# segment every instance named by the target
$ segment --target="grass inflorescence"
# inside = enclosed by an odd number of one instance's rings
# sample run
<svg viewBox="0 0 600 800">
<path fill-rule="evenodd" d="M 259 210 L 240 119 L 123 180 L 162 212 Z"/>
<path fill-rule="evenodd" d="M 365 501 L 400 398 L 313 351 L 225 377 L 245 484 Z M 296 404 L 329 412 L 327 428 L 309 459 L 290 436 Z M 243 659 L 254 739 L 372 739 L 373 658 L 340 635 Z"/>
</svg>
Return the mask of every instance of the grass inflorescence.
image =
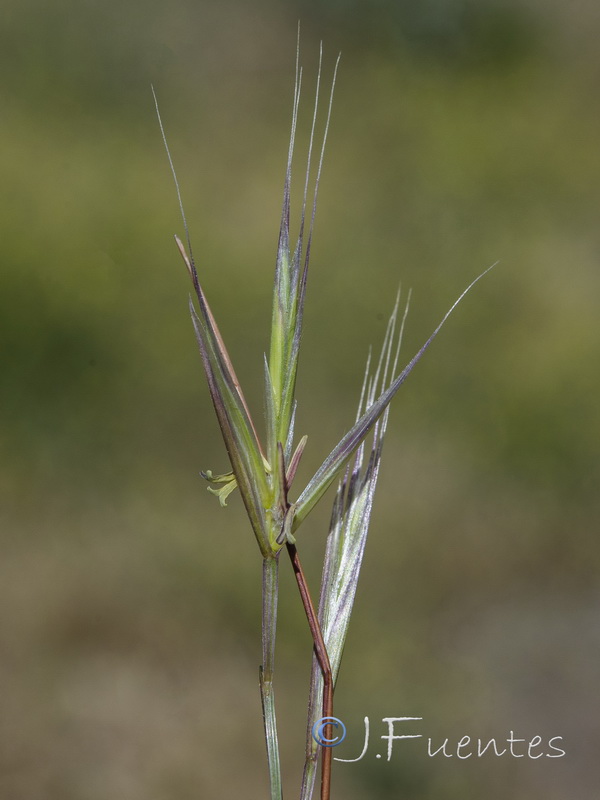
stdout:
<svg viewBox="0 0 600 800">
<path fill-rule="evenodd" d="M 230 494 L 238 488 L 262 557 L 262 662 L 259 671 L 271 800 L 281 800 L 283 795 L 275 708 L 274 679 L 279 559 L 284 548 L 288 552 L 313 639 L 314 661 L 309 690 L 307 730 L 301 800 L 311 800 L 321 751 L 321 800 L 330 798 L 332 748 L 319 746 L 311 732 L 321 718 L 333 716 L 333 694 L 351 614 L 368 531 L 390 405 L 393 398 L 460 301 L 482 275 L 478 276 L 452 305 L 430 337 L 402 370 L 398 371 L 400 344 L 409 302 L 399 322 L 399 295 L 392 312 L 381 351 L 374 371 L 368 358 L 356 420 L 300 492 L 291 491 L 308 435 L 296 436 L 296 381 L 301 344 L 303 316 L 319 186 L 322 171 L 339 59 L 335 63 L 321 142 L 317 149 L 315 132 L 321 91 L 322 57 L 321 48 L 298 229 L 295 239 L 290 234 L 292 169 L 302 84 L 302 71 L 297 54 L 290 140 L 286 168 L 274 281 L 269 354 L 264 359 L 266 439 L 262 442 L 202 286 L 191 244 L 177 180 L 157 105 L 159 122 L 177 191 L 185 232 L 185 244 L 176 236 L 176 243 L 192 281 L 196 301 L 190 300 L 190 312 L 209 390 L 232 471 L 217 475 L 207 469 L 201 473 L 224 507 Z M 298 532 L 302 523 L 332 485 L 338 482 L 326 545 L 318 611 L 311 597 L 298 554 Z M 309 203 L 309 185 L 312 177 L 315 148 L 318 152 L 312 196 Z M 331 725 L 324 726 L 325 737 L 331 738 Z"/>
</svg>

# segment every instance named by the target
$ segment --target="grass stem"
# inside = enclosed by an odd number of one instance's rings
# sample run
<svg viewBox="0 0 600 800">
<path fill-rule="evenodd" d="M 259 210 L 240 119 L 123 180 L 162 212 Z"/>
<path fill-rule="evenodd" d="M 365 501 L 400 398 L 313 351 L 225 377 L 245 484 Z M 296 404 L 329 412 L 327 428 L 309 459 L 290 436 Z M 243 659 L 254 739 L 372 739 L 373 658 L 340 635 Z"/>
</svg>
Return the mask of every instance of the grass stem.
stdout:
<svg viewBox="0 0 600 800">
<path fill-rule="evenodd" d="M 330 663 L 319 622 L 295 545 L 287 542 L 287 548 L 290 558 L 313 640 L 315 654 L 323 675 L 323 706 L 322 711 L 323 717 L 329 718 L 333 716 L 333 679 Z M 332 747 L 322 747 L 321 790 L 321 800 L 329 800 L 330 796 L 332 756 Z M 324 729 L 324 738 L 330 738 L 332 729 L 329 723 Z"/>
<path fill-rule="evenodd" d="M 261 698 L 270 781 L 270 800 L 282 800 L 282 788 L 273 685 L 274 661 L 277 615 L 278 581 L 278 556 L 263 559 L 262 627 L 262 665 L 259 671 Z"/>
</svg>

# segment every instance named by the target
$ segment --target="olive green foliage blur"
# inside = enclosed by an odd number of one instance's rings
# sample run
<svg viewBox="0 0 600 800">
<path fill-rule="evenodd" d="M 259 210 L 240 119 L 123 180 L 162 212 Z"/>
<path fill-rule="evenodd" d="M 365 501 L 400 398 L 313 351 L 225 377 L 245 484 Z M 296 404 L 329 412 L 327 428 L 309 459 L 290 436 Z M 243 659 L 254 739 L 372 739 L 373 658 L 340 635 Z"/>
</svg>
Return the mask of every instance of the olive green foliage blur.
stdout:
<svg viewBox="0 0 600 800">
<path fill-rule="evenodd" d="M 434 737 L 563 735 L 569 759 L 429 759 L 417 740 L 400 747 L 390 764 L 374 757 L 336 766 L 332 797 L 366 798 L 559 800 L 590 797 L 600 732 L 591 701 L 597 695 L 598 631 L 600 377 L 598 336 L 600 159 L 598 20 L 593 3 L 517 2 L 237 2 L 9 2 L 0 19 L 1 330 L 0 529 L 0 796 L 18 800 L 184 800 L 201 797 L 263 799 L 267 793 L 257 683 L 261 567 L 237 497 L 224 512 L 206 491 L 199 470 L 227 470 L 188 315 L 188 279 L 171 238 L 182 227 L 149 91 L 154 83 L 179 176 L 202 282 L 255 416 L 261 420 L 262 354 L 267 349 L 273 274 L 291 109 L 297 19 L 301 18 L 305 103 L 301 108 L 298 153 L 306 144 L 320 37 L 328 67 L 342 54 L 312 253 L 298 384 L 299 429 L 309 435 L 298 485 L 303 485 L 352 422 L 367 348 L 379 342 L 399 283 L 414 290 L 403 350 L 408 359 L 469 280 L 499 258 L 501 263 L 459 309 L 393 403 L 371 533 L 336 696 L 336 713 L 349 727 L 343 758 L 359 755 L 365 715 L 377 740 L 385 716 L 423 716 L 421 732 Z M 301 769 L 310 639 L 284 564 L 277 678 L 283 773 L 297 786 Z M 299 548 L 316 592 L 328 520 L 326 508 L 303 527 Z"/>
</svg>

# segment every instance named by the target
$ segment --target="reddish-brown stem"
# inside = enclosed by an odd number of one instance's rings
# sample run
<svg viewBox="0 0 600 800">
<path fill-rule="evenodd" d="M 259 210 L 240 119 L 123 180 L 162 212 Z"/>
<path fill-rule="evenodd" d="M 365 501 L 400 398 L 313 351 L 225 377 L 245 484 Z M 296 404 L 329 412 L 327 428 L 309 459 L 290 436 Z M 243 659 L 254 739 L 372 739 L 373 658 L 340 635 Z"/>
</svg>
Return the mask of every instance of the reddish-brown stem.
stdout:
<svg viewBox="0 0 600 800">
<path fill-rule="evenodd" d="M 313 640 L 316 657 L 322 672 L 324 684 L 323 695 L 323 717 L 331 718 L 333 714 L 333 681 L 330 663 L 319 622 L 295 545 L 287 543 L 287 549 L 289 554 Z M 329 800 L 330 796 L 332 753 L 332 748 L 323 746 L 322 751 L 321 790 L 321 800 Z M 324 737 L 328 739 L 331 737 L 331 723 L 324 728 Z"/>
</svg>

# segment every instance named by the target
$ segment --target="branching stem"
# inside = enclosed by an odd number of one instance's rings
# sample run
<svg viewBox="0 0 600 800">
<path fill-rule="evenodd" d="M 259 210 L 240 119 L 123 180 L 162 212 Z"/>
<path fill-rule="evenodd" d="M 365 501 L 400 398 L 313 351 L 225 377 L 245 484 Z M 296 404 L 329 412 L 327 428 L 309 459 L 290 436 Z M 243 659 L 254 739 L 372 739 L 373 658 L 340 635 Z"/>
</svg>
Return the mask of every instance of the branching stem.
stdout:
<svg viewBox="0 0 600 800">
<path fill-rule="evenodd" d="M 319 622 L 295 545 L 287 542 L 287 547 L 313 640 L 315 654 L 323 676 L 323 717 L 329 718 L 333 716 L 333 679 L 330 663 Z M 330 796 L 332 753 L 332 747 L 322 747 L 321 790 L 321 800 L 329 800 Z M 329 723 L 323 730 L 325 738 L 330 739 L 332 728 Z"/>
</svg>

